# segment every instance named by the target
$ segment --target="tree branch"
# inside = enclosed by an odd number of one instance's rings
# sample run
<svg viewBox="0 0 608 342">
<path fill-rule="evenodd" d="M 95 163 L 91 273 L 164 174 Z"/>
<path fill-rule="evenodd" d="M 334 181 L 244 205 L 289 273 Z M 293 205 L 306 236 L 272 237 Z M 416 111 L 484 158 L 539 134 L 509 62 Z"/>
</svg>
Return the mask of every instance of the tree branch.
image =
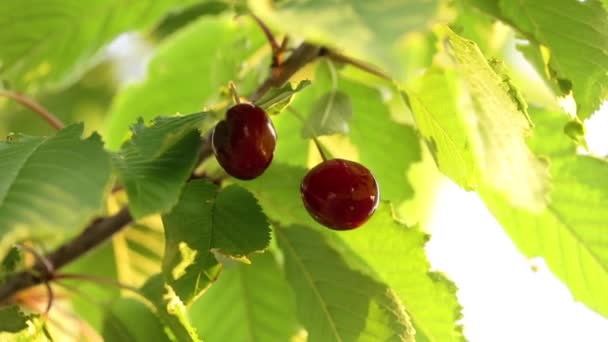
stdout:
<svg viewBox="0 0 608 342">
<path fill-rule="evenodd" d="M 42 257 L 52 265 L 52 271 L 40 261 L 36 262 L 29 270 L 19 272 L 8 277 L 4 283 L 0 285 L 0 303 L 7 302 L 16 293 L 27 288 L 52 281 L 56 271 L 94 248 L 130 224 L 133 220 L 128 208 L 124 207 L 114 216 L 98 219 L 92 223 L 73 239 L 65 243 L 49 254 Z M 281 65 L 277 67 L 249 98 L 253 102 L 259 99 L 274 87 L 280 87 L 300 69 L 320 56 L 321 47 L 306 43 L 302 43 Z M 0 91 L 0 95 L 8 96 L 33 109 L 47 119 L 55 128 L 60 128 L 64 125 L 50 113 L 32 101 L 15 93 Z M 199 161 L 204 160 L 212 154 L 209 139 L 204 139 L 201 146 Z M 192 175 L 190 179 L 200 178 L 202 176 Z M 115 187 L 115 191 L 119 191 L 121 187 Z"/>
<path fill-rule="evenodd" d="M 56 270 L 68 264 L 92 249 L 131 223 L 133 219 L 127 208 L 123 207 L 118 213 L 113 216 L 96 220 L 86 228 L 76 237 L 43 258 L 53 266 L 52 270 Z M 11 276 L 0 287 L 0 303 L 5 302 L 17 292 L 36 285 L 47 282 L 53 279 L 54 273 L 42 262 L 38 260 L 30 270 L 22 271 Z"/>
<path fill-rule="evenodd" d="M 280 66 L 276 67 L 274 71 L 256 90 L 249 98 L 250 102 L 255 102 L 264 96 L 268 91 L 274 87 L 280 87 L 286 82 L 298 71 L 304 67 L 304 66 L 320 56 L 321 47 L 305 42 L 296 48 L 292 53 Z"/>
<path fill-rule="evenodd" d="M 26 107 L 37 113 L 53 127 L 58 130 L 62 129 L 65 126 L 62 121 L 46 109 L 32 99 L 26 96 L 16 92 L 0 90 L 0 96 L 6 97 L 12 99 L 17 102 Z"/>
</svg>

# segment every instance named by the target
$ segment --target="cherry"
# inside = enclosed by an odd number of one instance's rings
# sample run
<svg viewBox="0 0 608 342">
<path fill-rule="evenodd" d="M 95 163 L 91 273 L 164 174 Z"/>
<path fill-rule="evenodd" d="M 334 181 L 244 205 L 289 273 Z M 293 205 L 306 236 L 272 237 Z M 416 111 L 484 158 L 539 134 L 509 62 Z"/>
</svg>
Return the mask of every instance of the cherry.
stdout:
<svg viewBox="0 0 608 342">
<path fill-rule="evenodd" d="M 261 108 L 249 103 L 239 103 L 229 108 L 226 114 L 226 118 L 217 124 L 212 133 L 212 147 L 217 160 L 227 173 L 236 178 L 247 180 L 255 178 L 262 174 L 272 161 L 277 139 L 276 131 L 268 115 Z"/>
<path fill-rule="evenodd" d="M 359 227 L 369 219 L 376 209 L 379 201 L 379 188 L 373 175 L 366 167 L 356 162 L 340 159 L 331 159 L 318 164 L 307 173 L 301 184 L 301 196 L 305 207 L 315 220 L 331 229 L 338 230 L 349 230 Z"/>
</svg>

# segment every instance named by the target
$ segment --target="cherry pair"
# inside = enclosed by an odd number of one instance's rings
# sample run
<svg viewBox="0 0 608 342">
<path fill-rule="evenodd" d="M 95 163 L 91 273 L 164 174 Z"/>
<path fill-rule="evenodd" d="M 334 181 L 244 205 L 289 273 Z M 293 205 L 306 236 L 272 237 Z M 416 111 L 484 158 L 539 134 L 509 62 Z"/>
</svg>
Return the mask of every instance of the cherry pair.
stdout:
<svg viewBox="0 0 608 342">
<path fill-rule="evenodd" d="M 322 162 L 309 171 L 302 181 L 300 191 L 304 205 L 313 218 L 320 223 L 334 230 L 347 230 L 357 228 L 367 221 L 378 205 L 379 193 L 377 182 L 369 170 L 359 163 L 341 159 L 330 159 Z M 238 103 L 227 110 L 226 118 L 218 123 L 212 133 L 212 147 L 217 160 L 227 173 L 236 178 L 246 180 L 254 179 L 262 174 L 271 163 L 276 145 L 277 135 L 271 120 L 264 110 L 250 103 Z"/>
</svg>

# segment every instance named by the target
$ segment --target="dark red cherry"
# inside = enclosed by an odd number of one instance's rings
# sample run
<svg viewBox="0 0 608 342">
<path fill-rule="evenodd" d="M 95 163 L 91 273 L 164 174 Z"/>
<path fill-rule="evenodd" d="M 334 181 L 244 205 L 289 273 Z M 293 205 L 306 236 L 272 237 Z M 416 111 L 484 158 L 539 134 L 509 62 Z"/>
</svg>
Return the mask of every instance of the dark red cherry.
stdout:
<svg viewBox="0 0 608 342">
<path fill-rule="evenodd" d="M 301 195 L 304 205 L 313 218 L 320 223 L 334 230 L 347 230 L 359 227 L 369 219 L 376 209 L 379 201 L 379 188 L 373 175 L 366 167 L 356 162 L 340 159 L 331 159 L 317 165 L 307 173 L 301 184 Z"/>
<path fill-rule="evenodd" d="M 255 178 L 262 174 L 272 161 L 277 139 L 276 131 L 269 117 L 261 108 L 249 103 L 241 103 L 233 106 L 227 111 L 225 120 L 220 121 L 213 130 L 212 137 L 212 147 L 217 160 L 227 173 L 236 178 L 247 180 Z"/>
</svg>

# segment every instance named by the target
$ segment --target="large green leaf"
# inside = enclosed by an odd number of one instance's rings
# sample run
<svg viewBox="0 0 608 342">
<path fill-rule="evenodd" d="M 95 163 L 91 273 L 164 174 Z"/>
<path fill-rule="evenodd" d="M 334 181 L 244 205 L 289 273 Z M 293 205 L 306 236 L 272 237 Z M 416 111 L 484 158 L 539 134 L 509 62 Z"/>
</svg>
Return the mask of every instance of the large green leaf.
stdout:
<svg viewBox="0 0 608 342">
<path fill-rule="evenodd" d="M 426 257 L 424 246 L 428 239 L 427 235 L 418 229 L 407 227 L 394 220 L 390 205 L 382 204 L 367 224 L 358 229 L 345 232 L 338 235 L 375 273 L 378 278 L 392 288 L 403 303 L 412 320 L 417 332 L 431 341 L 463 341 L 462 328 L 457 322 L 461 317 L 461 308 L 456 297 L 456 286 L 441 274 L 430 271 L 430 265 Z"/>
<path fill-rule="evenodd" d="M 0 26 L 4 28 L 0 33 L 0 78 L 8 80 L 17 89 L 55 88 L 77 79 L 93 64 L 102 47 L 119 34 L 127 31 L 148 28 L 170 9 L 196 2 L 192 0 L 151 0 L 139 1 L 103 0 L 84 1 L 76 0 L 30 0 L 26 3 L 15 0 L 0 1 Z"/>
<path fill-rule="evenodd" d="M 608 162 L 591 157 L 576 155 L 576 145 L 562 132 L 562 128 L 569 118 L 564 114 L 539 111 L 533 117 L 537 125 L 535 138 L 531 143 L 537 153 L 550 158 L 552 186 L 549 204 L 544 211 L 535 215 L 528 212 L 511 207 L 502 196 L 486 189 L 481 192 L 483 199 L 521 251 L 529 257 L 543 256 L 549 267 L 570 289 L 574 297 L 587 305 L 594 310 L 608 317 L 608 251 L 608 214 L 605 209 L 608 205 L 608 179 L 604 175 L 608 175 Z"/>
<path fill-rule="evenodd" d="M 104 195 L 108 189 L 108 183 L 110 176 L 110 158 L 103 149 L 99 136 L 95 134 L 84 140 L 81 139 L 83 124 L 77 124 L 66 127 L 50 138 L 10 135 L 8 141 L 0 144 L 0 221 L 0 234 L 3 238 L 0 255 L 4 255 L 5 245 L 21 238 L 30 237 L 34 234 L 39 237 L 47 234 L 59 237 L 61 232 L 74 232 L 80 229 L 95 215 L 101 211 Z"/>
<path fill-rule="evenodd" d="M 364 84 L 344 79 L 340 81 L 339 89 L 345 92 L 352 99 L 353 115 L 351 121 L 349 138 L 357 148 L 358 154 L 358 161 L 371 170 L 378 183 L 381 190 L 381 199 L 393 202 L 398 205 L 413 196 L 413 188 L 408 179 L 408 174 L 410 167 L 421 159 L 419 139 L 414 129 L 410 126 L 394 121 L 388 105 L 383 99 L 379 89 L 369 87 Z M 391 97 L 400 95 L 391 92 Z"/>
<path fill-rule="evenodd" d="M 406 98 L 412 110 L 418 129 L 425 140 L 440 170 L 458 184 L 468 190 L 473 189 L 476 185 L 476 170 L 472 151 L 466 132 L 462 114 L 458 105 L 461 94 L 460 85 L 453 71 L 434 68 L 429 70 L 417 80 L 407 94 Z"/>
<path fill-rule="evenodd" d="M 279 268 L 272 254 L 265 253 L 251 257 L 252 264 L 235 263 L 225 266 L 218 280 L 190 309 L 190 317 L 206 342 L 219 342 L 229 340 L 234 342 L 249 341 L 288 341 L 296 333 L 297 325 L 294 297 Z"/>
<path fill-rule="evenodd" d="M 460 307 L 456 299 L 454 285 L 440 274 L 430 273 L 429 264 L 424 253 L 424 244 L 427 238 L 425 234 L 416 229 L 406 227 L 394 221 L 389 208 L 383 205 L 365 226 L 356 230 L 342 233 L 338 236 L 345 238 L 354 253 L 359 254 L 373 271 L 394 290 L 403 302 L 420 334 L 434 341 L 443 341 L 460 340 L 462 336 L 460 327 L 456 327 L 456 322 L 460 317 Z M 299 184 L 307 169 L 274 163 L 263 176 L 253 181 L 241 183 L 255 194 L 266 214 L 272 219 L 285 225 L 298 224 L 313 227 L 320 227 L 311 218 L 303 206 L 299 194 Z"/>
<path fill-rule="evenodd" d="M 441 27 L 438 32 L 450 45 L 449 51 L 455 60 L 458 70 L 465 81 L 471 96 L 471 107 L 459 112 L 463 115 L 462 120 L 465 124 L 465 131 L 472 150 L 478 173 L 478 180 L 504 194 L 513 206 L 539 212 L 546 204 L 547 182 L 547 171 L 545 165 L 530 151 L 524 139 L 531 126 L 526 110 L 526 105 L 521 96 L 510 80 L 503 63 L 495 60 L 486 61 L 474 42 L 461 38 L 446 27 Z"/>
<path fill-rule="evenodd" d="M 269 244 L 270 236 L 269 226 L 255 198 L 248 192 L 235 184 L 220 190 L 216 185 L 204 180 L 197 180 L 189 183 L 184 189 L 179 202 L 170 213 L 163 216 L 166 244 L 163 265 L 163 274 L 168 284 L 172 286 L 179 297 L 187 304 L 196 299 L 217 275 L 218 265 L 211 251 L 234 257 L 241 257 L 256 251 L 263 250 Z"/>
<path fill-rule="evenodd" d="M 126 191 L 129 199 L 129 207 L 133 217 L 138 218 L 155 213 L 168 211 L 176 204 L 182 187 L 189 177 L 197 159 L 200 146 L 200 134 L 196 129 L 206 117 L 206 112 L 184 116 L 179 116 L 167 118 L 158 118 L 147 128 L 141 120 L 132 127 L 133 135 L 132 139 L 125 144 L 113 160 Z"/>
<path fill-rule="evenodd" d="M 532 0 L 513 1 L 507 0 L 500 0 L 501 18 L 511 24 L 528 38 L 531 44 L 548 48 L 549 52 L 546 62 L 546 68 L 540 69 L 540 73 L 553 80 L 566 94 L 571 90 L 576 101 L 578 114 L 582 118 L 589 118 L 608 97 L 608 14 L 598 0 L 579 1 L 565 0 L 544 1 Z"/>
<path fill-rule="evenodd" d="M 413 0 L 369 1 L 361 0 L 351 1 L 341 0 L 333 1 L 315 0 L 274 2 L 267 0 L 260 1 L 250 0 L 248 4 L 252 11 L 270 25 L 288 34 L 302 37 L 317 43 L 323 44 L 343 50 L 352 55 L 377 63 L 395 75 L 400 75 L 402 63 L 396 50 L 396 46 L 402 36 L 408 33 L 425 30 L 435 14 L 439 2 L 434 0 Z"/>
<path fill-rule="evenodd" d="M 109 308 L 104 320 L 102 332 L 104 339 L 108 341 L 127 342 L 147 342 L 151 341 L 170 342 L 171 340 L 167 334 L 164 326 L 159 317 L 144 302 L 131 298 L 121 298 L 112 304 Z"/>
<path fill-rule="evenodd" d="M 247 17 L 234 18 L 234 14 L 215 17 L 203 17 L 164 41 L 158 48 L 149 65 L 146 78 L 143 82 L 126 87 L 116 97 L 113 103 L 109 120 L 105 133 L 109 149 L 117 149 L 127 134 L 129 125 L 139 116 L 148 119 L 177 112 L 186 113 L 197 112 L 208 106 L 214 105 L 221 97 L 220 88 L 232 80 L 237 83 L 240 92 L 244 94 L 259 81 L 259 72 L 255 67 L 265 60 L 256 54 L 264 42 L 261 32 Z"/>
<path fill-rule="evenodd" d="M 414 341 L 414 332 L 408 316 L 398 298 L 391 289 L 370 277 L 350 268 L 337 251 L 325 240 L 321 234 L 303 226 L 291 226 L 285 229 L 279 227 L 276 232 L 279 245 L 284 254 L 287 279 L 294 289 L 299 317 L 307 329 L 310 341 Z"/>
</svg>

